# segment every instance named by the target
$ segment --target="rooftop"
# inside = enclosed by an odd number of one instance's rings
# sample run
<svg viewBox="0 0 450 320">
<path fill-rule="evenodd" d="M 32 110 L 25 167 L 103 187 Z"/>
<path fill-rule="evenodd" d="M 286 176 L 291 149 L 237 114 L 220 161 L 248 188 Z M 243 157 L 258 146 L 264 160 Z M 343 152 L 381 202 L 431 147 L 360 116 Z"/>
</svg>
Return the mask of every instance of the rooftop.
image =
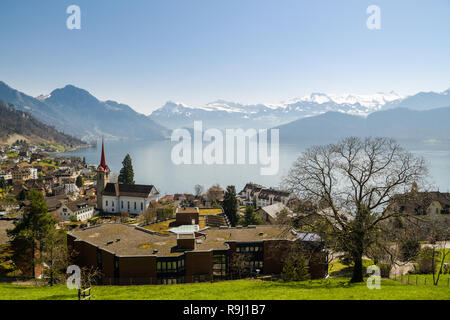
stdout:
<svg viewBox="0 0 450 320">
<path fill-rule="evenodd" d="M 79 239 L 90 243 L 120 256 L 141 256 L 145 255 L 168 256 L 176 256 L 184 253 L 177 249 L 177 234 L 161 235 L 145 229 L 123 224 L 110 223 L 83 229 L 73 231 L 70 234 Z M 264 240 L 284 239 L 289 240 L 301 239 L 298 234 L 294 233 L 289 226 L 263 225 L 256 226 L 228 228 L 224 227 L 218 228 L 208 228 L 201 231 L 202 237 L 199 238 L 203 241 L 197 241 L 196 247 L 194 251 L 219 250 L 225 250 L 229 248 L 226 242 L 238 241 L 236 242 L 260 242 Z"/>
<path fill-rule="evenodd" d="M 107 183 L 103 192 L 103 195 L 108 196 L 122 196 L 143 197 L 147 197 L 152 191 L 155 187 L 152 185 L 127 184 L 111 183 Z M 158 191 L 155 189 L 156 193 Z"/>
</svg>

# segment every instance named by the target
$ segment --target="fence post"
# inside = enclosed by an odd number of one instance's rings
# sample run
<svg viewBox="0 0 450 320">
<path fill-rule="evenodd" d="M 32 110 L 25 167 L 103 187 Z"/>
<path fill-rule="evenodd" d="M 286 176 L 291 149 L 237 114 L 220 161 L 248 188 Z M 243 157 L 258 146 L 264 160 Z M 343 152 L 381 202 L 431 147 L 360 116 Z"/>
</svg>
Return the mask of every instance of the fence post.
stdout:
<svg viewBox="0 0 450 320">
<path fill-rule="evenodd" d="M 410 275 L 408 275 L 407 279 L 407 283 L 410 284 L 409 278 L 410 280 Z"/>
</svg>

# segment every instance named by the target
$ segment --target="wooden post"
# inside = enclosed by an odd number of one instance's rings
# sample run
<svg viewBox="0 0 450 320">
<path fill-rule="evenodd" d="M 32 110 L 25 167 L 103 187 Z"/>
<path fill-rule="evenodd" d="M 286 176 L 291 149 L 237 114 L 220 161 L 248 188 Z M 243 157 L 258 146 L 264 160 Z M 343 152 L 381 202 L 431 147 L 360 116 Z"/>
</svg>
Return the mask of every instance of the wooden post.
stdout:
<svg viewBox="0 0 450 320">
<path fill-rule="evenodd" d="M 424 284 L 426 285 L 426 280 L 427 280 L 425 276 L 425 280 Z"/>
</svg>

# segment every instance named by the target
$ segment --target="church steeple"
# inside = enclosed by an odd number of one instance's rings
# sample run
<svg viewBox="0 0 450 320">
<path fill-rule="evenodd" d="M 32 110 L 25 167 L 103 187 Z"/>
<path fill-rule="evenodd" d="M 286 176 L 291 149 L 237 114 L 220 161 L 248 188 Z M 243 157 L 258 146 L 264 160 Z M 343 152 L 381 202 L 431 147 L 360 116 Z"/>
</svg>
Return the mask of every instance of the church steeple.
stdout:
<svg viewBox="0 0 450 320">
<path fill-rule="evenodd" d="M 105 154 L 104 149 L 104 141 L 102 136 L 102 144 L 101 159 L 100 164 L 98 168 L 98 169 L 106 172 L 110 172 L 109 167 L 107 166 Z"/>
<path fill-rule="evenodd" d="M 97 209 L 102 210 L 103 210 L 103 200 L 102 198 L 103 192 L 106 186 L 106 184 L 110 182 L 110 170 L 108 166 L 107 166 L 104 148 L 104 144 L 103 137 L 102 138 L 102 143 L 101 160 L 99 165 L 97 169 L 97 185 L 96 189 L 97 199 Z"/>
</svg>

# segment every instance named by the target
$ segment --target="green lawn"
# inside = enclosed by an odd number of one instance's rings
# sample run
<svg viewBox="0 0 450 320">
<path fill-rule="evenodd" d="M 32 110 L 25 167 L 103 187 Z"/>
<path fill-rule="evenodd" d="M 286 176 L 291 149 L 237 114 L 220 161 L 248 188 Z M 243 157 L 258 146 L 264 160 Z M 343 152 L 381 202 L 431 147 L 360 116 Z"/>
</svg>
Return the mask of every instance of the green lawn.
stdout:
<svg viewBox="0 0 450 320">
<path fill-rule="evenodd" d="M 381 300 L 398 299 L 403 300 L 410 299 L 414 300 L 423 299 L 446 300 L 450 299 L 450 287 L 419 286 L 403 284 L 392 280 L 382 280 L 380 289 L 368 289 L 365 283 L 353 285 L 348 285 L 348 279 L 342 279 L 319 280 L 287 283 L 256 280 L 246 280 L 228 281 L 216 283 L 208 283 L 169 285 L 129 286 L 100 286 L 92 288 L 92 300 L 99 300 L 125 300 L 154 299 L 169 300 L 173 299 L 206 300 L 260 300 L 264 299 L 271 300 L 345 299 L 358 300 Z M 77 294 L 76 290 L 70 290 L 61 285 L 50 287 L 21 286 L 10 284 L 0 284 L 0 299 L 30 299 L 35 300 L 42 299 L 59 300 L 66 299 L 70 300 L 75 299 Z"/>
</svg>

